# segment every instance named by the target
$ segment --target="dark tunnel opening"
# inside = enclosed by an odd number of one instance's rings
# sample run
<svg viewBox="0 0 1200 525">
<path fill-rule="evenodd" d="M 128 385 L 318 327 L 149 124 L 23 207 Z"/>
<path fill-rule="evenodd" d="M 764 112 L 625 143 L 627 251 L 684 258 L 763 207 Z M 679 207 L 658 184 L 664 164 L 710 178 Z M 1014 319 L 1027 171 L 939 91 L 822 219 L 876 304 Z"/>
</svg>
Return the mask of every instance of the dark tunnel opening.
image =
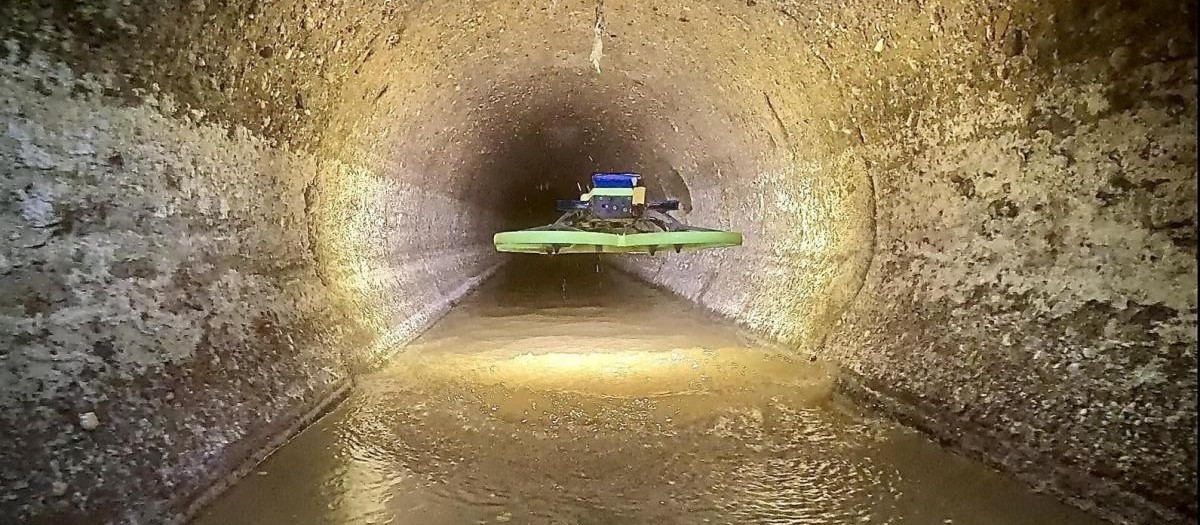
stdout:
<svg viewBox="0 0 1200 525">
<path fill-rule="evenodd" d="M 521 229 L 553 222 L 561 213 L 554 210 L 556 199 L 575 199 L 590 188 L 590 174 L 598 172 L 633 172 L 643 175 L 651 199 L 678 199 L 684 212 L 691 210 L 691 195 L 679 172 L 655 145 L 676 139 L 655 134 L 647 125 L 664 116 L 656 103 L 644 100 L 627 110 L 613 98 L 629 95 L 612 93 L 595 82 L 581 81 L 564 72 L 550 72 L 527 79 L 517 91 L 493 91 L 486 96 L 487 102 L 478 106 L 481 131 L 471 142 L 482 145 L 478 154 L 463 168 L 477 185 L 478 206 L 494 209 L 499 218 L 497 229 Z"/>
</svg>

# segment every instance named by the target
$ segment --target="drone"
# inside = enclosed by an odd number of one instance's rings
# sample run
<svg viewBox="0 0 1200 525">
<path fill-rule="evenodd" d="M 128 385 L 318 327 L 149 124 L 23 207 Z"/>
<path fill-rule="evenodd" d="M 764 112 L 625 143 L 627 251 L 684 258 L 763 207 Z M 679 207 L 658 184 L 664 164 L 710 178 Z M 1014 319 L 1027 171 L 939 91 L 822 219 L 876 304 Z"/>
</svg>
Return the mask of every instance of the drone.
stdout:
<svg viewBox="0 0 1200 525">
<path fill-rule="evenodd" d="M 592 188 L 577 200 L 557 200 L 556 209 L 564 214 L 552 224 L 522 230 L 498 232 L 494 236 L 494 246 L 501 252 L 553 255 L 579 253 L 608 254 L 650 254 L 672 250 L 676 253 L 741 245 L 741 233 L 689 226 L 668 214 L 679 209 L 679 200 L 646 201 L 646 187 L 641 185 L 641 176 L 635 173 L 594 173 L 591 178 Z"/>
</svg>

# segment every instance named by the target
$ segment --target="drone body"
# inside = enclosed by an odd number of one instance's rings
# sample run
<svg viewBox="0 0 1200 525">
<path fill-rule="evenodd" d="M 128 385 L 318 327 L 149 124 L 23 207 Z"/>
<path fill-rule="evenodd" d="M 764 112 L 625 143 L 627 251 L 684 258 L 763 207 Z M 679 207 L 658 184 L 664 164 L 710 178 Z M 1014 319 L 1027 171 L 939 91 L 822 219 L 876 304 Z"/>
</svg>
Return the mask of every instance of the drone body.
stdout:
<svg viewBox="0 0 1200 525">
<path fill-rule="evenodd" d="M 742 237 L 740 233 L 687 226 L 668 214 L 679 209 L 677 200 L 647 201 L 645 187 L 640 185 L 640 176 L 633 173 L 597 173 L 592 175 L 592 189 L 577 200 L 559 200 L 556 207 L 565 213 L 553 224 L 524 230 L 500 232 L 493 237 L 497 251 L 556 255 L 562 253 L 615 253 L 624 254 L 647 253 L 653 255 L 659 251 L 672 250 L 677 252 L 741 245 Z"/>
</svg>

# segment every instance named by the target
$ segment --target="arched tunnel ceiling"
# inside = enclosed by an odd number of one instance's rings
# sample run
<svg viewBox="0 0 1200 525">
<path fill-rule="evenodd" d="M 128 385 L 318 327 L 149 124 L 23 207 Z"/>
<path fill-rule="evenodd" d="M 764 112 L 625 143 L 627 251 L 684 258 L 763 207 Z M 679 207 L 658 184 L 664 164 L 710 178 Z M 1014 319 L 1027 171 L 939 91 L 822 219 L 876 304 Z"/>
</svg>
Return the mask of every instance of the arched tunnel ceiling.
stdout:
<svg viewBox="0 0 1200 525">
<path fill-rule="evenodd" d="M 203 502 L 202 490 L 338 390 L 356 373 L 384 359 L 503 262 L 488 245 L 493 231 L 548 221 L 554 198 L 572 196 L 591 170 L 638 170 L 654 194 L 682 199 L 687 222 L 742 231 L 747 243 L 738 249 L 679 257 L 614 261 L 626 270 L 810 356 L 834 361 L 846 371 L 845 388 L 960 448 L 1119 519 L 1176 520 L 1195 516 L 1195 5 L 1187 2 L 737 1 L 690 3 L 620 1 L 462 2 L 338 1 L 190 2 L 27 2 L 3 6 L 2 156 L 9 163 L 0 260 L 9 290 L 0 311 L 7 332 L 3 419 L 25 428 L 0 453 L 60 465 L 35 475 L 5 461 L 2 480 L 24 480 L 0 515 L 64 520 L 88 515 L 147 520 Z M 77 425 L 86 412 L 106 423 L 96 434 Z M 66 487 L 92 495 L 87 504 L 57 496 Z M 131 493 L 161 506 L 121 506 Z M 125 453 L 115 442 L 139 444 L 138 454 Z"/>
</svg>

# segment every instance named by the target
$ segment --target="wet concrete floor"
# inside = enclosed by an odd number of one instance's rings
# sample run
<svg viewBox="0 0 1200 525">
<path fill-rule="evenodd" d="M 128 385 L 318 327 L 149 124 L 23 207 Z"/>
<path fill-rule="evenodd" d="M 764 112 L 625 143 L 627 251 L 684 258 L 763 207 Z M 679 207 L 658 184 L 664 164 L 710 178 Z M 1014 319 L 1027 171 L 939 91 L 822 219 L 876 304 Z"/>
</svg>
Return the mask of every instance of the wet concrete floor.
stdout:
<svg viewBox="0 0 1200 525">
<path fill-rule="evenodd" d="M 270 457 L 214 503 L 196 522 L 200 524 L 476 524 L 505 522 L 535 524 L 1005 524 L 1097 524 L 1102 522 L 941 448 L 914 432 L 858 410 L 832 392 L 836 369 L 755 344 L 735 328 L 716 321 L 683 302 L 595 263 L 590 256 L 528 257 L 520 257 L 400 354 L 383 370 L 361 379 L 349 399 Z"/>
</svg>

